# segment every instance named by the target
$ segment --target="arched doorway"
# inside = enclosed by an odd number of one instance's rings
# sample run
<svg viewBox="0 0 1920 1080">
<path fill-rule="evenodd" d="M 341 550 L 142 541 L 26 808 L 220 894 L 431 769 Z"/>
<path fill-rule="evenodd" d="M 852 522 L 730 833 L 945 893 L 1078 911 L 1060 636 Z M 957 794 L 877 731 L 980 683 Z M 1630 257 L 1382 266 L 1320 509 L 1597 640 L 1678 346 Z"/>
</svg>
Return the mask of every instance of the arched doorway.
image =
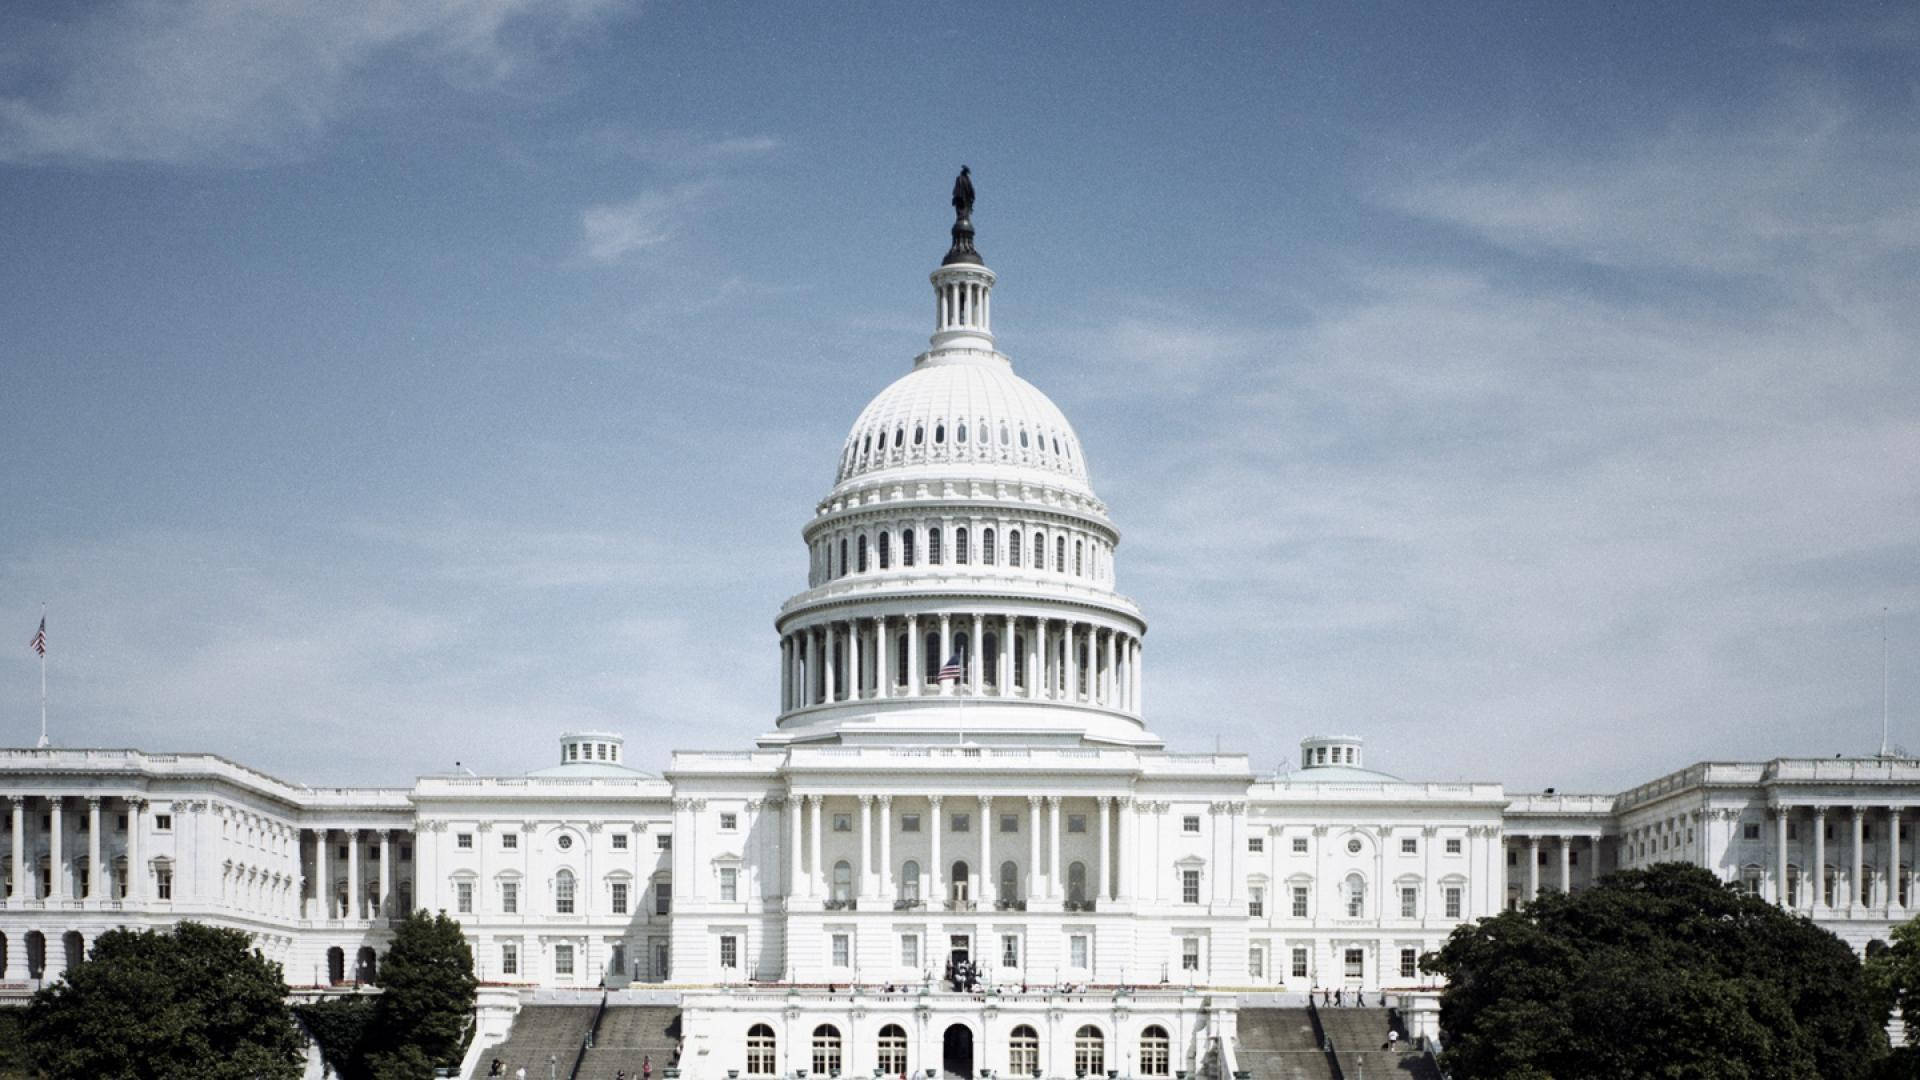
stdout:
<svg viewBox="0 0 1920 1080">
<path fill-rule="evenodd" d="M 46 942 L 44 932 L 34 929 L 26 934 L 26 956 L 29 979 L 38 980 L 44 978 L 46 962 Z"/>
<path fill-rule="evenodd" d="M 970 1080 L 974 1075 L 974 1042 L 972 1030 L 964 1024 L 955 1023 L 947 1028 L 943 1037 L 942 1068 L 945 1076 Z"/>
<path fill-rule="evenodd" d="M 85 958 L 85 946 L 83 936 L 77 931 L 69 931 L 62 935 L 62 939 L 64 958 L 64 971 L 71 972 L 82 964 Z"/>
<path fill-rule="evenodd" d="M 328 980 L 331 985 L 339 985 L 345 981 L 345 960 L 344 951 L 339 945 L 327 949 Z"/>
<path fill-rule="evenodd" d="M 372 947 L 363 946 L 358 950 L 355 976 L 355 980 L 361 983 L 372 984 L 377 981 L 376 954 Z"/>
</svg>

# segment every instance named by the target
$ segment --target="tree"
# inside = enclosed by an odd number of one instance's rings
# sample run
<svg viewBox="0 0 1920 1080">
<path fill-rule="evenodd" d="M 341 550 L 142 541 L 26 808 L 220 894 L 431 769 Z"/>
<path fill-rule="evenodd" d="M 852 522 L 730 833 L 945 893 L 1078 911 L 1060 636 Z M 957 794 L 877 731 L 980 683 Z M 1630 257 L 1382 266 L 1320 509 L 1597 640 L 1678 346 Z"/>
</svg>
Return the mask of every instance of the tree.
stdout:
<svg viewBox="0 0 1920 1080">
<path fill-rule="evenodd" d="M 1706 870 L 1681 864 L 1615 873 L 1578 894 L 1547 893 L 1523 908 L 1462 926 L 1421 966 L 1450 980 L 1440 1002 L 1445 1068 L 1463 1080 L 1597 1080 L 1624 1076 L 1764 1080 L 1868 1076 L 1885 1053 L 1884 1016 L 1851 949 L 1831 933 L 1721 882 Z"/>
<path fill-rule="evenodd" d="M 139 1077 L 155 1080 L 292 1080 L 302 1074 L 302 1043 L 285 1004 L 287 989 L 278 964 L 266 960 L 240 931 L 182 922 L 168 932 L 112 930 L 97 938 L 90 957 L 68 972 L 65 979 L 35 994 L 25 1015 L 26 1041 L 36 1047 L 34 1064 L 51 1080 Z"/>
<path fill-rule="evenodd" d="M 430 916 L 423 910 L 411 913 L 398 929 L 378 972 L 382 993 L 375 1007 L 374 1030 L 367 1059 L 376 1080 L 431 1075 L 434 1066 L 458 1066 L 467 1044 L 477 988 L 471 951 L 458 922 L 444 913 Z"/>
<path fill-rule="evenodd" d="M 1865 978 L 1886 1014 L 1898 1010 L 1908 1045 L 1895 1052 L 1884 1074 L 1890 1076 L 1912 1076 L 1920 1073 L 1920 916 L 1892 928 L 1890 944 L 1875 943 L 1869 946 L 1865 968 Z"/>
</svg>

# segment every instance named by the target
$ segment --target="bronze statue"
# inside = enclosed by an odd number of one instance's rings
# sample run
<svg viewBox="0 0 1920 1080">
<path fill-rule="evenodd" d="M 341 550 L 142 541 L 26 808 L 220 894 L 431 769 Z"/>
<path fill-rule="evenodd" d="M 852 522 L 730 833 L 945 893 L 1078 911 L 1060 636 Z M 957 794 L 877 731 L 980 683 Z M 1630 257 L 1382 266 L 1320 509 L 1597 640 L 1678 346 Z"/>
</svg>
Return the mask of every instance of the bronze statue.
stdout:
<svg viewBox="0 0 1920 1080">
<path fill-rule="evenodd" d="M 974 244 L 974 229 L 970 219 L 975 197 L 969 168 L 963 165 L 953 187 L 952 202 L 956 215 L 952 230 L 952 245 L 941 265 L 960 263 L 982 264 L 982 260 Z"/>
<path fill-rule="evenodd" d="M 952 202 L 958 219 L 968 219 L 975 200 L 975 194 L 970 179 L 970 169 L 963 165 L 953 187 Z"/>
</svg>

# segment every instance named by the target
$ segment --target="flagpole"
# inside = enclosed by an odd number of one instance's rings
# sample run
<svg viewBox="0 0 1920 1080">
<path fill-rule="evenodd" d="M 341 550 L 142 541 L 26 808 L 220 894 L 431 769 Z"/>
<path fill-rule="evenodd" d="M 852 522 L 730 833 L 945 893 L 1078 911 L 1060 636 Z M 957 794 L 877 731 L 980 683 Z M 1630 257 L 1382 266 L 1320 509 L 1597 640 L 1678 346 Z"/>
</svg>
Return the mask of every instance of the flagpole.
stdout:
<svg viewBox="0 0 1920 1080">
<path fill-rule="evenodd" d="M 43 601 L 43 613 L 41 623 L 41 645 L 37 650 L 39 657 L 42 688 L 41 730 L 38 747 L 45 748 L 49 746 L 49 740 L 47 732 L 47 691 L 46 668 L 46 652 L 44 646 L 44 627 L 46 611 L 46 605 Z"/>
</svg>

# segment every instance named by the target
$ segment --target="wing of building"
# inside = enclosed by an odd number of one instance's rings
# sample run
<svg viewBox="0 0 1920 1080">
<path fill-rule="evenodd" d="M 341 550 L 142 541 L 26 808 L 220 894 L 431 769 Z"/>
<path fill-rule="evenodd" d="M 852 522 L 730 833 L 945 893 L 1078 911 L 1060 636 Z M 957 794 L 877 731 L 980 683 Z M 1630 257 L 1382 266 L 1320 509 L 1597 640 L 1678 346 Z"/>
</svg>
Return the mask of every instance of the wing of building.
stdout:
<svg viewBox="0 0 1920 1080">
<path fill-rule="evenodd" d="M 935 320 L 930 346 L 860 411 L 804 532 L 805 586 L 775 616 L 780 706 L 754 747 L 674 754 L 664 777 L 628 768 L 617 732 L 564 733 L 557 763 L 516 776 L 425 775 L 407 789 L 308 789 L 215 756 L 126 750 L 0 750 L 0 996 L 17 1000 L 74 963 L 99 932 L 192 919 L 248 931 L 295 985 L 327 990 L 371 980 L 397 917 L 414 908 L 448 911 L 466 926 L 486 992 L 478 1051 L 502 1038 L 517 1009 L 607 987 L 625 1001 L 679 1010 L 676 1048 L 688 1076 L 890 1072 L 1167 1075 L 1230 1057 L 1238 1005 L 1321 988 L 1408 995 L 1425 985 L 1416 961 L 1457 926 L 1546 889 L 1579 889 L 1613 868 L 1686 860 L 1818 921 L 1860 947 L 1912 913 L 1912 848 L 1900 821 L 1920 796 L 1920 761 L 1881 758 L 1698 764 L 1620 795 L 1507 794 L 1499 783 L 1426 783 L 1368 770 L 1360 737 L 1308 735 L 1295 768 L 1256 776 L 1245 753 L 1172 754 L 1147 723 L 1146 616 L 1120 589 L 1120 533 L 1094 488 L 1086 451 L 1063 412 L 995 347 L 992 273 L 978 254 L 965 208 L 946 259 L 931 273 Z"/>
</svg>

